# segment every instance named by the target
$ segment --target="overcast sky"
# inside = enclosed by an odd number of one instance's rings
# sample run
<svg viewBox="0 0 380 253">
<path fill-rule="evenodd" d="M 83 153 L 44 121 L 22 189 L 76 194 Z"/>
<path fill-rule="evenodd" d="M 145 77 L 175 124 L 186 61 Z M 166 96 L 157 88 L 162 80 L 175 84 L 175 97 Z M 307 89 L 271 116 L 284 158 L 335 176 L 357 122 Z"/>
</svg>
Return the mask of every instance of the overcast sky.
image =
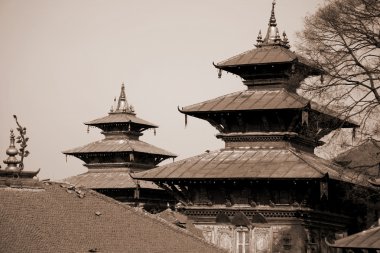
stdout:
<svg viewBox="0 0 380 253">
<path fill-rule="evenodd" d="M 9 144 L 9 130 L 16 127 L 12 115 L 17 114 L 21 123 L 27 127 L 31 156 L 25 159 L 25 170 L 35 170 L 41 167 L 40 178 L 60 179 L 87 171 L 80 160 L 74 157 L 68 157 L 67 161 L 61 152 L 103 138 L 99 131 L 92 128 L 88 135 L 83 122 L 106 116 L 113 102 L 113 98 L 119 95 L 121 82 L 125 82 L 128 102 L 134 106 L 138 117 L 159 125 L 156 136 L 150 130 L 140 139 L 177 154 L 180 160 L 210 150 L 221 148 L 224 144 L 215 138 L 216 130 L 206 122 L 195 118 L 189 118 L 188 127 L 184 128 L 184 115 L 177 111 L 177 106 L 186 106 L 245 88 L 238 77 L 224 73 L 220 80 L 217 76 L 217 72 L 212 64 L 253 48 L 259 29 L 265 34 L 270 16 L 271 0 L 212 0 L 192 1 L 170 0 L 129 1 L 121 0 L 0 0 L 0 149 L 0 160 L 6 159 L 5 151 Z M 323 0 L 277 0 L 276 15 L 279 30 L 287 32 L 291 45 L 295 44 L 295 32 L 302 30 L 304 17 L 313 13 Z"/>
</svg>

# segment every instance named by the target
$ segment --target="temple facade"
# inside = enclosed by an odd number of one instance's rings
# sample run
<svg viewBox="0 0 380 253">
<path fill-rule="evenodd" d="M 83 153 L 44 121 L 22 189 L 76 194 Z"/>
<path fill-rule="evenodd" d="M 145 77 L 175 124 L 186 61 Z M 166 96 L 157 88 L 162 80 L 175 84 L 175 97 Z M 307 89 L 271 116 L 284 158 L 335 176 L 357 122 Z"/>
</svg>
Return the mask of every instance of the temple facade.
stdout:
<svg viewBox="0 0 380 253">
<path fill-rule="evenodd" d="M 177 155 L 139 140 L 145 130 L 150 129 L 156 130 L 157 126 L 136 116 L 133 106 L 128 104 L 126 97 L 124 84 L 122 84 L 120 95 L 107 116 L 84 123 L 89 127 L 96 127 L 102 130 L 102 134 L 106 137 L 104 139 L 76 148 L 68 150 L 63 152 L 64 154 L 74 156 L 85 162 L 84 166 L 89 169 L 86 173 L 68 178 L 64 180 L 76 186 L 80 186 L 95 190 L 101 193 L 127 204 L 143 206 L 147 210 L 153 212 L 159 211 L 165 209 L 168 203 L 173 206 L 175 202 L 173 197 L 164 190 L 153 183 L 142 180 L 133 180 L 129 174 L 137 172 L 145 171 L 155 167 L 164 160 L 170 158 L 174 159 Z"/>
<path fill-rule="evenodd" d="M 360 217 L 366 216 L 367 209 L 349 197 L 349 193 L 353 188 L 368 189 L 368 184 L 357 180 L 351 173 L 333 163 L 317 157 L 314 153 L 314 148 L 322 144 L 321 138 L 339 127 L 351 128 L 357 126 L 354 122 L 341 118 L 338 114 L 307 99 L 296 93 L 301 81 L 308 77 L 322 74 L 321 70 L 308 63 L 306 59 L 289 50 L 290 46 L 285 33 L 280 37 L 275 16 L 275 3 L 273 3 L 268 28 L 264 38 L 259 32 L 256 48 L 243 53 L 216 64 L 220 77 L 224 71 L 240 76 L 248 89 L 178 109 L 181 113 L 207 121 L 220 132 L 217 136 L 225 142 L 225 147 L 219 150 L 208 152 L 151 170 L 138 173 L 132 177 L 141 180 L 149 180 L 172 192 L 180 202 L 176 207 L 191 219 L 207 240 L 234 253 L 317 252 L 329 252 L 325 240 L 361 229 Z"/>
</svg>

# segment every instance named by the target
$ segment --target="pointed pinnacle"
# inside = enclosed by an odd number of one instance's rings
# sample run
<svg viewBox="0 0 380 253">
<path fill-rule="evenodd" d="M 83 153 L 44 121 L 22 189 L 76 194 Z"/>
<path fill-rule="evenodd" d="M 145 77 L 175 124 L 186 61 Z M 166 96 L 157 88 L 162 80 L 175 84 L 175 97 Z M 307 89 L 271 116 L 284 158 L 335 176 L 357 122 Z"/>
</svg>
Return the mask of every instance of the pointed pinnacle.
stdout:
<svg viewBox="0 0 380 253">
<path fill-rule="evenodd" d="M 275 10 L 274 12 L 276 2 L 277 1 L 273 0 L 272 4 L 271 17 L 270 16 L 269 26 L 277 26 L 275 15 Z"/>
</svg>

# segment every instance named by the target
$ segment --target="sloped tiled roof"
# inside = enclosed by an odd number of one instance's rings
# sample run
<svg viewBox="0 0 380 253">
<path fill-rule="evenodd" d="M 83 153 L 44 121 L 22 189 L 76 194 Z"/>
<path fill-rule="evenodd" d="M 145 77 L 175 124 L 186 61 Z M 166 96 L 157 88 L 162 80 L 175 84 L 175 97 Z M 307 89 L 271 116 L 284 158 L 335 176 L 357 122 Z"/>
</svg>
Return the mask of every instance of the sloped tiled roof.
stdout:
<svg viewBox="0 0 380 253">
<path fill-rule="evenodd" d="M 117 139 L 104 139 L 99 141 L 93 142 L 83 146 L 67 150 L 62 153 L 67 154 L 90 153 L 117 152 L 138 152 L 151 154 L 155 154 L 170 157 L 176 157 L 176 155 L 172 153 L 142 141 L 138 140 L 122 139 L 123 140 Z"/>
<path fill-rule="evenodd" d="M 363 173 L 369 176 L 375 177 L 379 177 L 380 151 L 380 141 L 370 138 L 361 144 L 346 151 L 340 154 L 334 158 L 334 161 L 346 167 Z"/>
<path fill-rule="evenodd" d="M 187 253 L 210 252 L 225 252 L 195 236 L 152 215 L 144 213 L 90 190 L 74 189 L 65 184 L 49 183 L 43 183 L 43 189 L 38 190 L 9 188 L 0 188 L 0 238 L 1 252 L 31 252 L 122 252 L 144 253 L 149 252 L 155 253 L 178 252 Z"/>
<path fill-rule="evenodd" d="M 93 120 L 85 123 L 87 125 L 94 125 L 94 126 L 102 124 L 121 123 L 126 123 L 130 122 L 142 125 L 145 125 L 151 128 L 157 128 L 158 126 L 147 121 L 137 117 L 133 114 L 127 113 L 110 113 L 110 114 L 104 117 Z"/>
<path fill-rule="evenodd" d="M 191 179 L 305 179 L 322 178 L 328 173 L 329 177 L 336 180 L 357 183 L 355 178 L 346 173 L 338 166 L 313 154 L 294 150 L 293 148 L 285 149 L 266 149 L 240 148 L 238 149 L 223 149 L 203 154 L 146 171 L 137 173 L 132 176 L 135 178 L 149 180 Z"/>
<path fill-rule="evenodd" d="M 355 234 L 349 236 L 335 241 L 333 245 L 332 243 L 330 246 L 336 248 L 365 249 L 375 249 L 380 250 L 380 228 L 378 225 L 377 227 L 371 228 Z"/>
<path fill-rule="evenodd" d="M 116 169 L 108 168 L 106 169 L 91 169 L 87 172 L 79 175 L 74 176 L 64 179 L 65 182 L 69 183 L 78 187 L 83 187 L 91 189 L 119 189 L 136 188 L 138 183 L 141 188 L 148 189 L 162 189 L 155 184 L 151 182 L 142 180 L 136 180 L 132 179 L 128 170 L 124 169 Z"/>
<path fill-rule="evenodd" d="M 300 62 L 306 65 L 311 65 L 304 58 L 297 55 L 293 52 L 283 47 L 279 46 L 272 46 L 268 47 L 264 47 L 252 49 L 232 57 L 226 60 L 220 62 L 216 64 L 216 67 L 220 68 L 232 66 L 243 65 L 253 65 L 273 63 L 282 63 L 291 62 L 297 59 Z"/>
<path fill-rule="evenodd" d="M 206 101 L 182 108 L 184 112 L 197 112 L 220 111 L 229 111 L 252 110 L 284 109 L 303 108 L 309 103 L 309 100 L 285 90 L 286 89 L 260 90 L 251 90 L 247 90 L 236 92 L 222 96 Z"/>
<path fill-rule="evenodd" d="M 311 109 L 320 113 L 338 118 L 345 121 L 351 125 L 356 126 L 356 123 L 344 117 L 335 111 L 311 101 L 295 93 L 289 91 L 283 88 L 279 89 L 250 89 L 236 92 L 222 96 L 182 108 L 181 112 L 188 114 L 207 112 L 236 111 L 260 110 L 291 109 L 300 109 L 304 108 L 310 104 Z"/>
<path fill-rule="evenodd" d="M 165 209 L 165 210 L 157 214 L 156 213 L 157 217 L 161 218 L 170 223 L 174 224 L 183 228 L 195 235 L 203 239 L 203 235 L 201 230 L 196 228 L 191 220 L 187 218 L 188 217 L 176 211 L 172 211 L 171 209 Z"/>
</svg>

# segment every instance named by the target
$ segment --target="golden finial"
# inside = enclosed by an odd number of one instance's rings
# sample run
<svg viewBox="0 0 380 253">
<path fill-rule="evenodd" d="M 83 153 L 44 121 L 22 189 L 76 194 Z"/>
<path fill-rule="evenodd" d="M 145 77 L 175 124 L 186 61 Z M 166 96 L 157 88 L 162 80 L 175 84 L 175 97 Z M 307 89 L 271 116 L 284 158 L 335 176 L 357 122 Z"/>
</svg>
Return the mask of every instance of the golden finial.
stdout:
<svg viewBox="0 0 380 253">
<path fill-rule="evenodd" d="M 17 166 L 20 162 L 21 161 L 17 159 L 16 155 L 20 154 L 19 153 L 19 152 L 15 146 L 15 136 L 13 132 L 13 129 L 11 129 L 10 132 L 10 144 L 7 150 L 6 151 L 7 156 L 8 154 L 8 158 L 7 159 L 3 161 L 7 166 L 4 170 L 8 170 L 17 171 L 21 169 Z"/>
<path fill-rule="evenodd" d="M 273 0 L 272 4 L 271 17 L 270 16 L 269 26 L 277 26 L 275 15 L 275 10 L 274 12 L 276 2 L 277 1 Z"/>
<path fill-rule="evenodd" d="M 263 42 L 261 30 L 259 30 L 259 33 L 257 37 L 257 41 L 256 39 L 257 43 L 256 46 L 259 47 Z"/>
</svg>

